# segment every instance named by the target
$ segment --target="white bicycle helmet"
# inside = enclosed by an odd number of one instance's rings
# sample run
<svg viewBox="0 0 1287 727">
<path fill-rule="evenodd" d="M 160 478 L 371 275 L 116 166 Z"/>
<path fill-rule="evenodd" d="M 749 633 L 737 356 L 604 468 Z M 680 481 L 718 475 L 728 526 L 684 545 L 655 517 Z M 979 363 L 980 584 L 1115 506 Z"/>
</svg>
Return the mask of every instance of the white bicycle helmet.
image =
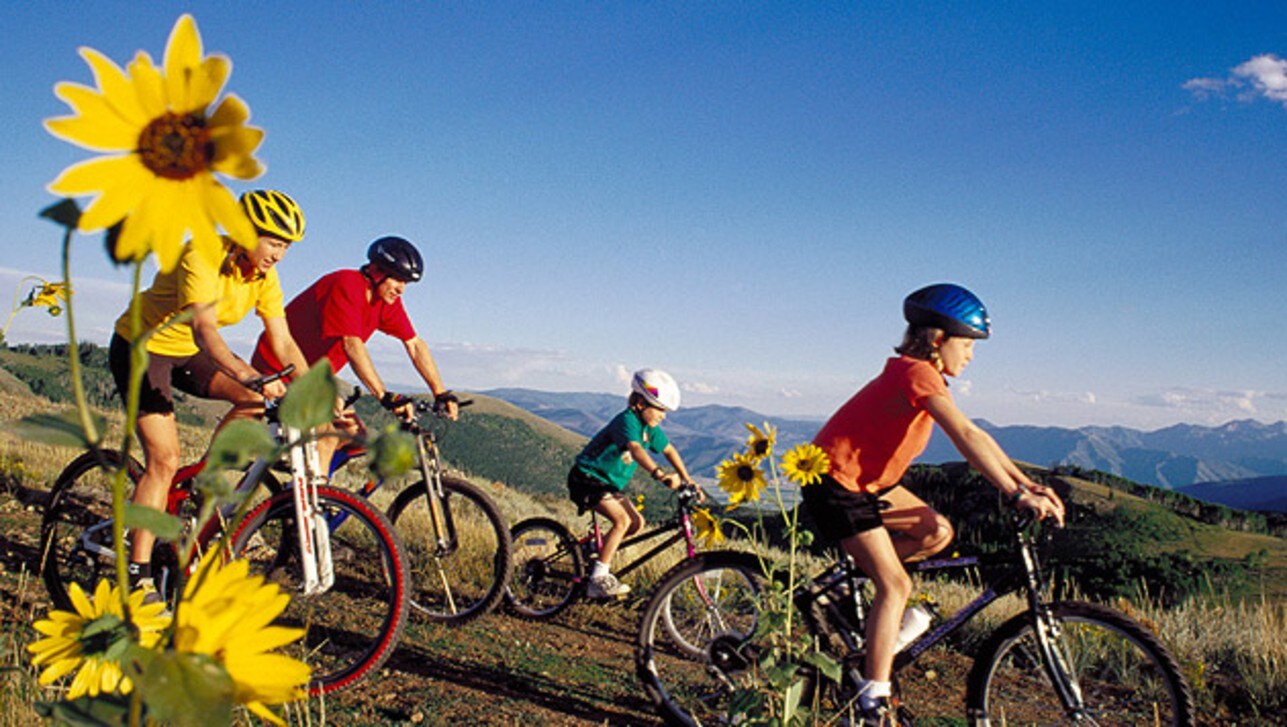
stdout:
<svg viewBox="0 0 1287 727">
<path fill-rule="evenodd" d="M 632 391 L 640 395 L 649 404 L 667 411 L 676 411 L 679 407 L 681 398 L 679 388 L 673 377 L 664 371 L 656 369 L 646 368 L 635 372 L 632 377 L 631 386 Z"/>
</svg>

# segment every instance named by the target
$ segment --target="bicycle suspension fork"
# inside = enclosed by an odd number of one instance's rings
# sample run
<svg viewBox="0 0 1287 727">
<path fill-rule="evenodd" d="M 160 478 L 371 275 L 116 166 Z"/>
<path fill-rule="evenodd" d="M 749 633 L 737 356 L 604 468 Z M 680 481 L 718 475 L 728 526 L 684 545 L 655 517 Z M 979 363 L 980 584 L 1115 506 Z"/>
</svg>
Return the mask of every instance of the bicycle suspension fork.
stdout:
<svg viewBox="0 0 1287 727">
<path fill-rule="evenodd" d="M 1069 715 L 1076 717 L 1083 715 L 1085 705 L 1080 687 L 1062 645 L 1062 624 L 1055 619 L 1052 610 L 1041 596 L 1045 584 L 1037 557 L 1029 536 L 1019 533 L 1019 551 L 1023 562 L 1030 609 L 1033 616 L 1034 635 L 1040 650 L 1043 664 L 1058 695 Z"/>
<path fill-rule="evenodd" d="M 315 442 L 310 441 L 290 448 L 290 461 L 292 476 L 292 492 L 295 509 L 300 558 L 303 571 L 303 595 L 314 595 L 325 592 L 334 584 L 334 572 L 330 546 L 330 528 L 319 502 L 318 486 L 326 481 L 321 469 Z M 301 434 L 298 430 L 282 427 L 287 442 L 298 442 Z"/>
<path fill-rule="evenodd" d="M 441 469 L 433 443 L 424 434 L 417 436 L 418 458 L 425 487 L 426 503 L 435 543 L 435 555 L 444 556 L 455 552 L 458 546 L 457 535 L 442 483 Z"/>
</svg>

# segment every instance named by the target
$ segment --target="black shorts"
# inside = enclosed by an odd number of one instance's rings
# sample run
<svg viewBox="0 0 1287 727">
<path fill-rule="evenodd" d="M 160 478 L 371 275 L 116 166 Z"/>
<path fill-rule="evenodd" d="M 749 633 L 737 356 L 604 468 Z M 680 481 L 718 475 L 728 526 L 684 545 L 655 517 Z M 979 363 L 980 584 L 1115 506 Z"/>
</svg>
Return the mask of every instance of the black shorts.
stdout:
<svg viewBox="0 0 1287 727">
<path fill-rule="evenodd" d="M 219 370 L 213 359 L 202 351 L 190 357 L 174 357 L 149 354 L 147 371 L 141 383 L 139 414 L 168 414 L 174 411 L 173 388 L 203 398 L 210 398 L 209 391 L 210 383 Z M 125 401 L 128 390 L 130 363 L 130 343 L 118 334 L 114 334 L 109 344 L 109 366 L 121 399 Z"/>
<path fill-rule="evenodd" d="M 821 482 L 801 488 L 803 500 L 819 534 L 828 541 L 837 542 L 854 535 L 884 526 L 880 512 L 885 506 L 879 495 L 855 492 L 845 488 L 829 475 L 823 475 Z"/>
<path fill-rule="evenodd" d="M 574 466 L 569 473 L 567 483 L 570 498 L 578 507 L 579 515 L 593 509 L 599 502 L 608 497 L 621 497 L 620 492 L 614 487 Z"/>
</svg>

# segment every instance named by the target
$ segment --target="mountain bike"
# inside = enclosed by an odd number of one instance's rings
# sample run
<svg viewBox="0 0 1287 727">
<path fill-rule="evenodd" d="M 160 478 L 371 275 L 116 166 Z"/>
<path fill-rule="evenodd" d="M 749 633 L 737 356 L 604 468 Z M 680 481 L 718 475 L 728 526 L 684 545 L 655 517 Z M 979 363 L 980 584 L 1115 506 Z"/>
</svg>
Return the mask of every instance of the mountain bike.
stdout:
<svg viewBox="0 0 1287 727">
<path fill-rule="evenodd" d="M 292 600 L 275 624 L 305 629 L 305 637 L 283 649 L 288 654 L 313 666 L 310 694 L 329 692 L 348 686 L 380 666 L 393 651 L 403 631 L 408 607 L 408 571 L 396 530 L 382 513 L 357 494 L 323 485 L 312 441 L 292 447 L 286 465 L 292 480 L 285 486 L 273 471 L 276 460 L 262 457 L 251 464 L 235 487 L 240 498 L 265 497 L 238 519 L 234 506 L 224 506 L 190 539 L 189 570 L 228 533 L 230 555 L 250 561 L 251 571 L 279 584 Z M 67 585 L 75 581 L 88 593 L 101 578 L 116 578 L 111 480 L 122 467 L 136 484 L 144 468 L 133 458 L 112 450 L 96 450 L 84 453 L 67 466 L 55 481 L 41 527 L 41 572 L 52 599 L 59 608 L 71 608 Z M 178 470 L 170 490 L 165 511 L 183 521 L 185 535 L 193 535 L 204 498 L 194 483 L 207 464 L 204 458 Z M 153 572 L 160 592 L 173 600 L 188 573 L 180 573 L 178 543 L 158 540 L 153 553 Z M 264 418 L 277 445 L 299 441 L 299 433 L 280 424 L 277 401 L 268 399 Z M 257 390 L 290 372 L 256 378 L 249 385 Z"/>
<path fill-rule="evenodd" d="M 898 672 L 1003 596 L 1012 593 L 1023 595 L 1027 609 L 996 627 L 977 652 L 967 681 L 966 718 L 974 726 L 1078 724 L 1103 725 L 1193 725 L 1195 708 L 1192 693 L 1174 657 L 1150 630 L 1121 612 L 1093 603 L 1047 599 L 1048 585 L 1037 555 L 1041 538 L 1030 520 L 1015 517 L 1013 547 L 997 554 L 936 559 L 906 565 L 912 573 L 941 574 L 954 569 L 978 568 L 983 582 L 979 595 L 905 647 L 894 659 L 895 696 Z M 770 585 L 759 557 L 745 552 L 715 551 L 678 564 L 658 585 L 644 611 L 636 646 L 636 670 L 650 698 L 668 722 L 685 725 L 724 723 L 739 687 L 745 686 L 767 652 L 763 635 L 754 633 L 761 592 Z M 804 679 L 800 703 L 843 713 L 856 701 L 855 682 L 864 664 L 863 638 L 868 601 L 866 576 L 845 556 L 795 589 L 791 598 L 802 626 L 817 639 L 818 647 L 843 664 L 841 682 L 831 681 L 806 664 L 799 670 Z M 699 658 L 666 641 L 672 622 L 709 635 Z M 694 584 L 711 582 L 748 584 L 741 590 L 727 589 L 720 600 L 696 591 Z M 897 725 L 914 724 L 910 708 L 899 706 Z"/>
<path fill-rule="evenodd" d="M 517 523 L 511 530 L 514 547 L 514 576 L 505 596 L 507 608 L 515 615 L 532 620 L 550 619 L 585 597 L 589 579 L 588 565 L 598 558 L 605 532 L 601 527 L 598 514 L 591 510 L 591 523 L 587 534 L 580 539 L 575 538 L 567 528 L 555 519 L 542 517 L 530 518 Z M 685 543 L 685 561 L 695 558 L 698 553 L 695 533 L 691 518 L 698 495 L 696 485 L 688 484 L 677 490 L 675 516 L 623 541 L 622 548 L 666 537 L 651 549 L 620 567 L 615 574 L 625 576 L 680 542 Z M 702 653 L 702 642 L 691 642 L 676 628 L 671 633 L 676 642 L 695 657 Z"/>
<path fill-rule="evenodd" d="M 500 601 L 511 576 L 511 535 L 497 505 L 485 492 L 465 480 L 445 474 L 437 442 L 439 437 L 432 426 L 419 422 L 428 413 L 442 420 L 446 410 L 432 401 L 414 400 L 415 416 L 399 423 L 402 430 L 416 437 L 419 480 L 399 492 L 385 512 L 399 533 L 411 576 L 411 605 L 416 612 L 434 621 L 456 625 L 467 623 L 493 610 Z M 341 447 L 331 463 L 332 474 L 355 456 L 363 455 L 363 450 Z M 383 478 L 368 480 L 358 492 L 367 498 L 384 484 Z M 472 403 L 466 400 L 458 402 L 462 408 Z"/>
</svg>

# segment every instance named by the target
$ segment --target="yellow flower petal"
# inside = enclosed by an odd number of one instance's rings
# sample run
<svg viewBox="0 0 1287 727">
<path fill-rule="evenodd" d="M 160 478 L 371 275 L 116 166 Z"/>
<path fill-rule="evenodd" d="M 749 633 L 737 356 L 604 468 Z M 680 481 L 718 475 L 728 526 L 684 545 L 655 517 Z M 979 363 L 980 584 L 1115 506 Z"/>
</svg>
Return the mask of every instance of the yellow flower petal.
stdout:
<svg viewBox="0 0 1287 727">
<path fill-rule="evenodd" d="M 100 52 L 88 47 L 81 47 L 80 54 L 90 67 L 95 77 L 96 84 L 106 103 L 116 115 L 131 122 L 140 127 L 149 121 L 150 116 L 145 108 L 141 106 L 132 81 L 125 71 Z"/>
<path fill-rule="evenodd" d="M 211 178 L 206 180 L 199 190 L 201 196 L 200 203 L 210 212 L 213 219 L 236 243 L 247 249 L 254 249 L 258 243 L 257 232 L 234 196 L 224 187 Z"/>
<path fill-rule="evenodd" d="M 160 71 L 146 52 L 139 51 L 128 67 L 129 74 L 134 83 L 135 97 L 139 106 L 143 109 L 145 118 L 149 121 L 158 117 L 170 110 L 165 91 L 164 80 Z"/>
<path fill-rule="evenodd" d="M 184 14 L 178 19 L 173 27 L 166 46 L 164 57 L 164 71 L 166 95 L 170 104 L 170 110 L 185 113 L 199 107 L 189 95 L 189 78 L 192 73 L 201 63 L 202 43 L 194 18 L 188 14 Z"/>
</svg>

